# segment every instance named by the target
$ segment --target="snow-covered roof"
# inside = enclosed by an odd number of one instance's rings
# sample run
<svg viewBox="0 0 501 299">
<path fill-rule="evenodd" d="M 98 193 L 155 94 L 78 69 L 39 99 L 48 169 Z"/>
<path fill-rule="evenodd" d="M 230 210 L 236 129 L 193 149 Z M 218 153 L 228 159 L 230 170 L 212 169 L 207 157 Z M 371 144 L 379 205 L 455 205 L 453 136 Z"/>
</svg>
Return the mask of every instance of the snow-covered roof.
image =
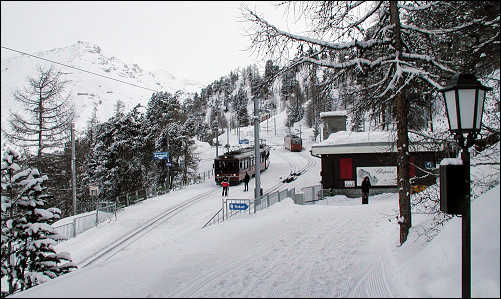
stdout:
<svg viewBox="0 0 501 299">
<path fill-rule="evenodd" d="M 373 131 L 365 132 L 339 131 L 329 135 L 329 137 L 323 141 L 312 145 L 311 150 L 312 154 L 316 155 L 329 154 L 374 153 L 393 152 L 397 152 L 396 143 L 396 133 L 389 131 Z M 410 147 L 410 151 L 430 151 L 430 147 L 429 144 L 417 143 L 412 143 L 414 136 L 409 133 Z"/>
<path fill-rule="evenodd" d="M 440 165 L 463 165 L 463 161 L 459 158 L 444 158 L 440 163 Z"/>
<path fill-rule="evenodd" d="M 347 111 L 345 110 L 339 110 L 341 111 L 336 111 L 320 112 L 320 116 L 321 118 L 325 117 L 334 116 L 345 116 L 347 115 Z"/>
</svg>

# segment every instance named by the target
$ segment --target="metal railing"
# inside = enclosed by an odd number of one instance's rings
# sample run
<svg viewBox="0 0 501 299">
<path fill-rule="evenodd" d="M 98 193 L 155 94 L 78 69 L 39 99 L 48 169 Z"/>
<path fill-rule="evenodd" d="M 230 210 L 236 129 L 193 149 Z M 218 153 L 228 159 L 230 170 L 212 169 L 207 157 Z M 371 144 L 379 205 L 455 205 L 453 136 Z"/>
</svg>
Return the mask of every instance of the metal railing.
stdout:
<svg viewBox="0 0 501 299">
<path fill-rule="evenodd" d="M 116 203 L 112 202 L 105 202 L 97 204 L 96 210 L 89 212 L 79 216 L 75 216 L 70 223 L 54 226 L 53 227 L 55 231 L 67 239 L 74 237 L 78 234 L 98 225 L 98 224 L 114 218 L 116 219 L 116 211 L 117 213 Z"/>
<path fill-rule="evenodd" d="M 255 214 L 259 210 L 265 209 L 278 202 L 288 197 L 292 198 L 296 204 L 297 195 L 295 192 L 295 188 L 292 188 L 265 194 L 260 198 L 254 200 L 246 199 L 223 199 L 222 204 L 222 208 L 217 211 L 214 216 L 212 216 L 210 220 L 201 227 L 204 228 L 213 224 L 221 223 L 235 215 L 245 213 L 242 211 L 248 210 L 248 212 L 244 212 L 250 214 L 251 212 Z M 245 203 L 249 206 L 244 210 L 228 210 L 229 205 L 233 203 Z"/>
<path fill-rule="evenodd" d="M 303 198 L 301 203 L 299 204 L 313 204 L 317 201 L 322 199 L 322 195 L 320 191 L 322 190 L 322 185 L 313 185 L 315 186 L 311 186 L 300 189 L 303 193 Z"/>
<path fill-rule="evenodd" d="M 79 203 L 80 205 L 79 211 L 85 212 L 83 214 L 73 217 L 72 222 L 53 226 L 54 230 L 67 239 L 70 239 L 83 232 L 98 225 L 98 224 L 111 219 L 117 216 L 117 212 L 126 207 L 133 205 L 149 198 L 154 197 L 168 193 L 170 190 L 163 186 L 159 186 L 158 188 L 149 190 L 143 189 L 128 193 L 122 194 L 116 197 L 114 202 L 98 202 L 92 201 Z M 209 170 L 200 174 L 194 178 L 190 178 L 184 186 L 199 183 L 213 177 L 213 170 Z"/>
<path fill-rule="evenodd" d="M 254 213 L 259 210 L 265 209 L 287 197 L 291 197 L 296 203 L 295 199 L 296 197 L 295 188 L 291 188 L 293 189 L 287 189 L 266 194 L 264 194 L 261 198 L 254 200 Z"/>
<path fill-rule="evenodd" d="M 223 216 L 224 210 L 222 206 L 216 213 L 207 223 L 202 226 L 202 228 L 204 228 L 213 224 L 217 224 L 223 222 L 224 220 L 224 214 Z"/>
</svg>

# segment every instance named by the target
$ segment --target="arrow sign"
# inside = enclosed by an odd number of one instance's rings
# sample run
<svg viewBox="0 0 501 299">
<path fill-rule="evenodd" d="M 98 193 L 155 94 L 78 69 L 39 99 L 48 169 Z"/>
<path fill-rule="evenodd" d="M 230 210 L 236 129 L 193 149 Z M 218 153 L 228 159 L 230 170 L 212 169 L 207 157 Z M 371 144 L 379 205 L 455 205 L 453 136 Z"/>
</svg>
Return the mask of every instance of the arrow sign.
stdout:
<svg viewBox="0 0 501 299">
<path fill-rule="evenodd" d="M 230 210 L 246 210 L 248 207 L 248 205 L 244 203 L 230 203 L 229 206 Z"/>
<path fill-rule="evenodd" d="M 154 152 L 153 155 L 153 160 L 168 160 L 169 158 L 169 152 Z"/>
<path fill-rule="evenodd" d="M 247 139 L 241 139 L 240 141 L 239 139 L 239 144 L 249 144 L 249 140 Z"/>
</svg>

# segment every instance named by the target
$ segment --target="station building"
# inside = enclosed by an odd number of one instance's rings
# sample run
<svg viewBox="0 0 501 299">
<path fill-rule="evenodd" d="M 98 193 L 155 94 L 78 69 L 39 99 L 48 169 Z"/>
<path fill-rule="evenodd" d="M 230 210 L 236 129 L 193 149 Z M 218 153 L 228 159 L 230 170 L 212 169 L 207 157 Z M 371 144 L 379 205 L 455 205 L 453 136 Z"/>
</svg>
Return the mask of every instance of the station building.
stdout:
<svg viewBox="0 0 501 299">
<path fill-rule="evenodd" d="M 358 132 L 346 131 L 346 126 L 336 126 L 342 130 L 336 131 L 327 129 L 334 127 L 331 125 L 324 126 L 323 130 L 329 134 L 324 140 L 311 146 L 310 154 L 321 159 L 321 180 L 322 188 L 330 190 L 334 194 L 342 194 L 352 197 L 361 197 L 361 183 L 365 176 L 369 177 L 372 186 L 370 193 L 398 192 L 397 177 L 397 170 L 398 152 L 396 146 L 396 132 L 386 131 L 380 131 Z M 444 151 L 435 144 L 419 142 L 417 136 L 409 133 L 409 157 L 410 165 L 409 172 L 412 190 L 418 191 L 437 182 L 437 176 L 432 174 L 437 173 L 437 166 L 446 155 Z M 342 123 L 346 118 L 343 113 L 331 113 L 324 116 L 323 121 L 327 119 L 332 123 L 334 117 L 336 123 Z"/>
</svg>

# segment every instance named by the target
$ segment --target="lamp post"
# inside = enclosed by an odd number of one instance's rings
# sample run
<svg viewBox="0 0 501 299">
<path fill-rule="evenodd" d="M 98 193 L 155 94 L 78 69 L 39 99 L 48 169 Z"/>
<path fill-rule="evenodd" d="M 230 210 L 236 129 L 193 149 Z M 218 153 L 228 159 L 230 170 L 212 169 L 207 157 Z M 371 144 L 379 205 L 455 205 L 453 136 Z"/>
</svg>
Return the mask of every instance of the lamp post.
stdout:
<svg viewBox="0 0 501 299">
<path fill-rule="evenodd" d="M 73 207 L 73 213 L 74 217 L 77 213 L 77 209 L 76 190 L 76 172 L 75 143 L 75 122 L 76 121 L 72 120 L 71 129 L 71 134 L 72 154 L 71 159 L 72 179 L 72 187 Z"/>
<path fill-rule="evenodd" d="M 486 93 L 490 88 L 482 85 L 473 74 L 456 74 L 450 80 L 447 86 L 439 90 L 443 94 L 450 131 L 453 133 L 458 144 L 461 148 L 461 157 L 465 171 L 465 188 L 462 213 L 462 298 L 471 298 L 471 226 L 470 195 L 471 191 L 470 180 L 470 154 L 468 149 L 472 146 L 481 128 L 484 101 Z"/>
</svg>

